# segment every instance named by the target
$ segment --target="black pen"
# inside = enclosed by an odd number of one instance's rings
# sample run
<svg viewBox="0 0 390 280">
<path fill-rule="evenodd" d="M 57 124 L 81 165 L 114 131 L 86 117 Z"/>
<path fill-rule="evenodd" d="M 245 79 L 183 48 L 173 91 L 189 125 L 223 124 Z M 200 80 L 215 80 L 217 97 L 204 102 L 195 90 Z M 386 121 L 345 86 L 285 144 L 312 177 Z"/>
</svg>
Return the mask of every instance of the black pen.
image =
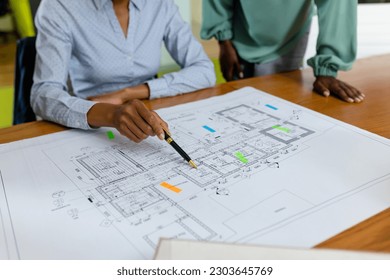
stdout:
<svg viewBox="0 0 390 280">
<path fill-rule="evenodd" d="M 194 162 L 184 151 L 171 137 L 170 133 L 164 130 L 164 137 L 165 141 L 173 147 L 192 167 L 197 169 L 197 166 Z"/>
</svg>

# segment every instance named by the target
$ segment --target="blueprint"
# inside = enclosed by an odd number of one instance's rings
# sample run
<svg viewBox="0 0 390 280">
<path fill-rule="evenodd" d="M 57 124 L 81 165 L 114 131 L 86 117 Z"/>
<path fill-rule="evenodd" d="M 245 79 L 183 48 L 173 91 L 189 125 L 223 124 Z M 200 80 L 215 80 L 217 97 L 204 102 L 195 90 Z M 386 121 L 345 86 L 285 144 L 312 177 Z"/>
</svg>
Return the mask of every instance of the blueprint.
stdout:
<svg viewBox="0 0 390 280">
<path fill-rule="evenodd" d="M 0 145 L 0 258 L 7 259 L 152 259 L 160 237 L 196 240 L 309 248 L 389 207 L 390 203 L 390 140 L 381 137 L 283 100 L 252 88 L 245 88 L 225 95 L 159 110 L 159 114 L 169 123 L 172 136 L 197 164 L 199 169 L 193 169 L 165 142 L 154 137 L 137 144 L 131 142 L 112 129 L 104 128 L 91 131 L 71 130 L 31 139 Z M 107 137 L 107 131 L 113 132 L 115 137 Z"/>
</svg>

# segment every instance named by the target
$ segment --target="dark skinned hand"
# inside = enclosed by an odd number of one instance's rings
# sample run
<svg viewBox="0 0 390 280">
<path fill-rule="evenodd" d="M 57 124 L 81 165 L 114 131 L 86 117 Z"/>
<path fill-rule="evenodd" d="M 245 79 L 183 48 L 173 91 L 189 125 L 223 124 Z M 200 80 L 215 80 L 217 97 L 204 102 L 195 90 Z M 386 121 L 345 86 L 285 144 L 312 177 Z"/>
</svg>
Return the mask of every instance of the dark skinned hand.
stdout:
<svg viewBox="0 0 390 280">
<path fill-rule="evenodd" d="M 149 136 L 153 136 L 157 135 L 162 141 L 164 138 L 164 133 L 163 129 L 169 131 L 167 123 L 161 119 L 159 115 L 155 112 L 148 109 L 147 108 L 142 101 L 137 100 L 139 99 L 134 99 L 120 106 L 114 111 L 113 118 L 114 127 L 123 135 L 135 142 L 138 143 L 145 139 Z"/>
<path fill-rule="evenodd" d="M 125 97 L 127 90 L 128 89 L 124 89 L 116 91 L 95 96 L 91 96 L 87 98 L 88 100 L 101 103 L 107 103 L 117 105 L 121 105 L 127 102 L 128 101 L 126 97 Z"/>
<path fill-rule="evenodd" d="M 342 100 L 351 103 L 358 103 L 364 100 L 365 95 L 359 91 L 359 90 L 352 86 L 331 76 L 317 76 L 315 81 L 313 85 L 314 91 L 326 97 L 330 95 L 336 96 Z"/>
<path fill-rule="evenodd" d="M 235 75 L 239 77 L 239 78 L 243 78 L 243 73 L 236 50 L 230 40 L 225 40 L 227 41 L 220 41 L 219 43 L 220 49 L 220 53 L 219 58 L 222 74 L 226 81 L 232 81 Z"/>
<path fill-rule="evenodd" d="M 88 97 L 87 99 L 93 101 L 100 103 L 107 103 L 116 105 L 120 105 L 124 104 L 129 101 L 135 99 L 142 99 L 149 98 L 150 93 L 147 84 L 142 84 L 132 87 L 125 88 L 117 91 Z"/>
<path fill-rule="evenodd" d="M 121 105 L 99 102 L 93 105 L 87 114 L 88 123 L 93 127 L 99 127 L 104 126 L 115 127 L 120 133 L 136 143 L 138 143 L 150 136 L 158 136 L 159 140 L 164 140 L 164 130 L 169 132 L 168 124 L 160 118 L 160 116 L 155 112 L 147 108 L 143 102 L 137 99 L 134 99 Z"/>
</svg>

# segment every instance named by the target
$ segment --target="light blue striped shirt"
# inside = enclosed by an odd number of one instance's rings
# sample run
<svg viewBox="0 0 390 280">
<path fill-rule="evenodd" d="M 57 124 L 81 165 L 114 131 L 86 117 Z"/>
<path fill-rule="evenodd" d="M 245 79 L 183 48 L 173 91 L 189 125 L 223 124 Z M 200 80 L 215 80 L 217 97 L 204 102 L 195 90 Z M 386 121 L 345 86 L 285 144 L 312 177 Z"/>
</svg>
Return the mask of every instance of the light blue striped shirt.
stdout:
<svg viewBox="0 0 390 280">
<path fill-rule="evenodd" d="M 150 98 L 157 98 L 184 93 L 215 85 L 215 77 L 213 65 L 203 50 L 201 45 L 193 36 L 189 25 L 182 20 L 177 7 L 172 0 L 130 0 L 130 21 L 127 37 L 125 37 L 115 14 L 111 0 L 42 0 L 35 20 L 38 31 L 36 47 L 37 53 L 33 87 L 31 94 L 31 104 L 35 113 L 45 119 L 71 127 L 89 129 L 86 114 L 95 103 L 84 99 L 88 97 L 115 91 L 145 83 L 150 87 Z M 169 53 L 182 69 L 175 73 L 167 74 L 158 79 L 153 79 L 159 69 L 162 43 L 164 43 Z"/>
</svg>

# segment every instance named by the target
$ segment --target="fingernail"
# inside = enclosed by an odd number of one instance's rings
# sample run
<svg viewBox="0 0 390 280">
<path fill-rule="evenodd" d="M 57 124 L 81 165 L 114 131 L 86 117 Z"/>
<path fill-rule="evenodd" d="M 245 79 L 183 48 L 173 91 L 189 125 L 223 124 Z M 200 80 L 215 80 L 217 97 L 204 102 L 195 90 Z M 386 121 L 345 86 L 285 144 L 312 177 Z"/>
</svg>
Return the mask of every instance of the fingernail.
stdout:
<svg viewBox="0 0 390 280">
<path fill-rule="evenodd" d="M 322 94 L 327 97 L 330 95 L 330 92 L 328 91 L 326 91 Z"/>
<path fill-rule="evenodd" d="M 158 135 L 158 137 L 160 140 L 164 140 L 164 134 L 162 133 Z"/>
<path fill-rule="evenodd" d="M 351 103 L 355 102 L 354 101 L 353 99 L 349 98 L 346 100 Z"/>
<path fill-rule="evenodd" d="M 242 79 L 244 78 L 244 76 L 243 72 L 240 72 L 239 74 L 239 78 Z"/>
</svg>

